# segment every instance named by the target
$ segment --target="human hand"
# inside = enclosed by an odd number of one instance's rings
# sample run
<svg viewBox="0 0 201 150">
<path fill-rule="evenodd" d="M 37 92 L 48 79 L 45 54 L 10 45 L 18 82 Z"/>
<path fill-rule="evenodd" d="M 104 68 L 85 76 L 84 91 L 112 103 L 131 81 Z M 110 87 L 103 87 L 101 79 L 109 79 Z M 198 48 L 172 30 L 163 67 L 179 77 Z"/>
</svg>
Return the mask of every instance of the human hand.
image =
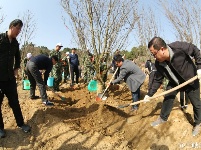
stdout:
<svg viewBox="0 0 201 150">
<path fill-rule="evenodd" d="M 20 77 L 18 75 L 18 69 L 14 69 L 14 74 L 16 78 Z"/>
<path fill-rule="evenodd" d="M 197 71 L 197 75 L 200 83 L 201 81 L 201 69 L 198 69 Z"/>
<path fill-rule="evenodd" d="M 144 100 L 143 98 L 144 103 L 151 101 L 149 100 L 150 96 L 146 95 L 145 94 Z"/>
</svg>

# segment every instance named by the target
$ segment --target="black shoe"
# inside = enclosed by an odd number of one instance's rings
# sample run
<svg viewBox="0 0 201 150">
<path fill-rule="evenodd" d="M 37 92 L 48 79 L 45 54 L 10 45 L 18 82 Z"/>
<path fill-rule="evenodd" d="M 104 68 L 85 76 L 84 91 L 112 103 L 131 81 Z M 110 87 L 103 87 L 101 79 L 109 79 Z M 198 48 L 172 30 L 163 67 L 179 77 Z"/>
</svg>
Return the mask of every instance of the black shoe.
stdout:
<svg viewBox="0 0 201 150">
<path fill-rule="evenodd" d="M 25 124 L 19 127 L 20 128 L 26 133 L 30 132 L 31 131 L 31 127 L 28 125 Z"/>
<path fill-rule="evenodd" d="M 34 96 L 32 97 L 29 98 L 33 100 L 35 99 L 38 99 L 40 97 L 38 96 Z"/>
<path fill-rule="evenodd" d="M 53 106 L 55 105 L 51 102 L 47 100 L 48 101 L 43 101 L 43 105 L 44 104 L 47 106 Z"/>
<path fill-rule="evenodd" d="M 5 138 L 6 134 L 4 129 L 0 129 L 0 138 Z"/>
</svg>

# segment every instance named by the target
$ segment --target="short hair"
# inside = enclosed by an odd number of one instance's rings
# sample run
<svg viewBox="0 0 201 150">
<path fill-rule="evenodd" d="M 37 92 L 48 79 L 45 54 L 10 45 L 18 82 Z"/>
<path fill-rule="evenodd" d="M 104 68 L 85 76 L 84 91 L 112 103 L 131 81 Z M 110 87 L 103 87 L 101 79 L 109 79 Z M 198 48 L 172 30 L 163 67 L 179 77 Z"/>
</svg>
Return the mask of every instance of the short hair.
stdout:
<svg viewBox="0 0 201 150">
<path fill-rule="evenodd" d="M 159 37 L 155 37 L 153 38 L 152 38 L 150 42 L 148 44 L 148 48 L 150 48 L 153 44 L 153 48 L 157 50 L 160 50 L 161 47 L 167 48 L 167 45 L 163 39 Z"/>
<path fill-rule="evenodd" d="M 123 56 L 119 54 L 115 56 L 114 61 L 119 62 L 123 61 L 122 62 L 125 60 L 121 57 Z"/>
<path fill-rule="evenodd" d="M 58 57 L 55 55 L 51 56 L 51 59 L 54 59 L 57 63 L 58 61 Z"/>
<path fill-rule="evenodd" d="M 72 50 L 76 50 L 76 48 L 72 48 Z"/>
<path fill-rule="evenodd" d="M 13 25 L 15 27 L 19 25 L 21 28 L 23 26 L 23 22 L 19 19 L 16 19 L 12 21 L 9 26 L 9 30 Z"/>
</svg>

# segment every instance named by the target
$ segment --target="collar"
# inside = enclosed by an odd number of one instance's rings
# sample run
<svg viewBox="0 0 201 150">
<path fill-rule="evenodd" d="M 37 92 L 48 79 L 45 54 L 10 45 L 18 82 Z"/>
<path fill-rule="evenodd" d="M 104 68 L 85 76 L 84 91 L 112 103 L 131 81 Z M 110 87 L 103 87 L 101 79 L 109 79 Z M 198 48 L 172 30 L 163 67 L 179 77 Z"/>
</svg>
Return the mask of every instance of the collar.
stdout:
<svg viewBox="0 0 201 150">
<path fill-rule="evenodd" d="M 167 45 L 167 47 L 169 52 L 170 58 L 170 62 L 172 60 L 174 53 L 172 49 Z"/>
</svg>

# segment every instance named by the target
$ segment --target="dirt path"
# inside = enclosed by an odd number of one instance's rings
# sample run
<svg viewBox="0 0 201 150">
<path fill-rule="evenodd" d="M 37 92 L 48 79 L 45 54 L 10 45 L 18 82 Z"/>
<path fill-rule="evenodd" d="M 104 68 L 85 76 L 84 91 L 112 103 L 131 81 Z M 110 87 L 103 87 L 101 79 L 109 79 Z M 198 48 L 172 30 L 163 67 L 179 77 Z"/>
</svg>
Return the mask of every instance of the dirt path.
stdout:
<svg viewBox="0 0 201 150">
<path fill-rule="evenodd" d="M 62 87 L 62 92 L 57 93 L 66 98 L 66 101 L 61 101 L 61 99 L 49 91 L 48 94 L 51 100 L 56 105 L 53 107 L 47 107 L 42 105 L 40 99 L 36 100 L 29 100 L 29 90 L 23 90 L 19 83 L 18 90 L 20 103 L 25 121 L 32 126 L 32 132 L 27 134 L 18 129 L 15 122 L 12 111 L 9 107 L 6 98 L 3 103 L 2 109 L 7 135 L 5 139 L 0 139 L 0 149 L 16 150 L 17 149 L 32 149 L 36 150 L 40 149 L 83 150 L 104 150 L 102 149 L 109 150 L 143 150 L 147 149 L 156 150 L 189 149 L 194 149 L 193 146 L 201 149 L 201 142 L 200 135 L 196 137 L 191 136 L 193 119 L 192 107 L 190 104 L 186 114 L 183 113 L 180 109 L 178 100 L 175 100 L 174 107 L 169 118 L 169 121 L 159 126 L 154 128 L 150 126 L 150 123 L 154 121 L 159 115 L 162 103 L 162 97 L 156 99 L 146 104 L 141 103 L 137 114 L 130 113 L 130 106 L 119 110 L 116 106 L 131 103 L 131 95 L 128 89 L 123 89 L 122 85 L 118 90 L 117 87 L 110 88 L 107 100 L 106 101 L 96 102 L 96 94 L 88 91 L 86 86 L 82 84 L 75 89 L 71 89 L 69 85 L 63 84 Z M 145 94 L 146 81 L 141 90 L 141 100 Z M 160 89 L 158 93 L 163 92 Z M 38 90 L 36 95 L 39 95 Z"/>
</svg>

